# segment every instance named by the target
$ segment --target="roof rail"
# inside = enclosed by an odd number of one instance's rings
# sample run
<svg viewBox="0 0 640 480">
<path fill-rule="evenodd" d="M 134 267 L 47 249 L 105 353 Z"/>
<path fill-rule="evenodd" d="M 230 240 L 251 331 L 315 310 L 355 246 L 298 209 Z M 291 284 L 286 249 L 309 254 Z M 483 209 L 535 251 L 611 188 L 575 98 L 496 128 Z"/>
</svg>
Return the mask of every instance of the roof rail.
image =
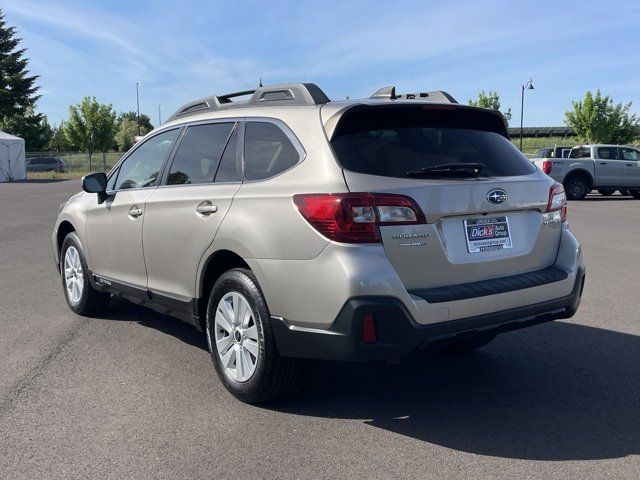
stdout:
<svg viewBox="0 0 640 480">
<path fill-rule="evenodd" d="M 443 91 L 421 92 L 415 93 L 397 94 L 394 86 L 390 86 L 388 87 L 384 87 L 375 92 L 370 98 L 375 99 L 387 99 L 394 100 L 399 99 L 422 100 L 431 102 L 458 103 L 451 95 Z"/>
<path fill-rule="evenodd" d="M 310 83 L 290 83 L 267 86 L 260 86 L 255 89 L 207 97 L 187 103 L 178 109 L 172 116 L 168 118 L 166 122 L 207 111 L 215 111 L 227 109 L 255 106 L 306 106 L 323 104 L 331 101 L 317 85 Z M 235 101 L 236 97 L 252 95 L 246 100 Z"/>
</svg>

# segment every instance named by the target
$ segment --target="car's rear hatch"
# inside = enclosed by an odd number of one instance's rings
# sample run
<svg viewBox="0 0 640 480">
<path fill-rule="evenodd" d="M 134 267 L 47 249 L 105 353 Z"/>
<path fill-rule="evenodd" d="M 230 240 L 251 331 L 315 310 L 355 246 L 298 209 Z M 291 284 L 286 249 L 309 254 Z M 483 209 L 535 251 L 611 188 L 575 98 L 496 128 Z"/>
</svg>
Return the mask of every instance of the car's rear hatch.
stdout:
<svg viewBox="0 0 640 480">
<path fill-rule="evenodd" d="M 385 253 L 408 290 L 462 284 L 541 270 L 554 264 L 561 236 L 560 222 L 548 221 L 546 213 L 552 181 L 536 169 L 510 142 L 501 116 L 490 111 L 454 105 L 405 103 L 401 105 L 365 104 L 345 110 L 331 132 L 330 140 L 336 158 L 343 168 L 346 183 L 350 192 L 392 193 L 411 197 L 425 214 L 426 224 L 379 226 Z M 451 165 L 435 172 L 427 170 L 437 165 Z M 469 166 L 482 164 L 480 173 Z"/>
</svg>

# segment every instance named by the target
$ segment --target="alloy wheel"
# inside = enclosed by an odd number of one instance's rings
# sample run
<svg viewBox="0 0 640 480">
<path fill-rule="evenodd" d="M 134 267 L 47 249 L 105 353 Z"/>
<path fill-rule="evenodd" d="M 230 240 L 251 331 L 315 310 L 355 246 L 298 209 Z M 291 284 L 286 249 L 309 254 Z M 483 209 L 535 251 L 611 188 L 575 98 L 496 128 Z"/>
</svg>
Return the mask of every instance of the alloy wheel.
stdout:
<svg viewBox="0 0 640 480">
<path fill-rule="evenodd" d="M 247 382 L 253 375 L 259 362 L 259 341 L 255 315 L 245 297 L 236 292 L 228 292 L 220 300 L 215 311 L 214 328 L 215 332 L 215 347 L 221 364 L 226 375 L 237 382 Z"/>
<path fill-rule="evenodd" d="M 77 249 L 73 246 L 69 246 L 66 251 L 64 261 L 64 277 L 67 296 L 70 302 L 74 305 L 78 304 L 82 296 L 84 285 L 84 275 L 79 253 Z"/>
</svg>

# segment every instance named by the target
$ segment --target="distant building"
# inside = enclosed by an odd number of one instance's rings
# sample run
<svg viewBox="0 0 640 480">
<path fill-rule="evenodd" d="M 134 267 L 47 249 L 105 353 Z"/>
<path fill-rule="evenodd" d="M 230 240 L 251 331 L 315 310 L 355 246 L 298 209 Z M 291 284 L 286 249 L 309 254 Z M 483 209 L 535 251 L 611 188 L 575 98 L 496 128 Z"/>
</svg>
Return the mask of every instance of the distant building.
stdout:
<svg viewBox="0 0 640 480">
<path fill-rule="evenodd" d="M 560 126 L 556 127 L 524 127 L 522 136 L 525 138 L 548 137 L 571 137 L 576 135 L 575 131 L 572 128 L 564 126 Z M 519 138 L 520 134 L 520 127 L 509 127 L 508 131 L 510 138 Z"/>
</svg>

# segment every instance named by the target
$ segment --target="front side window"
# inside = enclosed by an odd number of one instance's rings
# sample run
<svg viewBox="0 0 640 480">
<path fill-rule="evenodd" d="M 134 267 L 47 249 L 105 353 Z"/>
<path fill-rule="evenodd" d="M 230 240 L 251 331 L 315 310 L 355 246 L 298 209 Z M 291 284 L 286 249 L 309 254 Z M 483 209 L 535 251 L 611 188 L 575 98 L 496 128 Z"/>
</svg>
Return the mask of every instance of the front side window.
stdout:
<svg viewBox="0 0 640 480">
<path fill-rule="evenodd" d="M 300 155 L 286 134 L 276 124 L 265 122 L 247 122 L 245 129 L 244 160 L 244 175 L 246 180 L 260 180 L 272 177 L 296 165 L 300 160 Z"/>
<path fill-rule="evenodd" d="M 634 149 L 630 148 L 622 148 L 622 155 L 625 160 L 629 160 L 636 161 L 640 160 L 640 152 Z"/>
<path fill-rule="evenodd" d="M 107 191 L 111 191 L 115 190 L 116 183 L 118 175 L 118 169 L 115 169 L 108 179 L 107 186 Z"/>
<path fill-rule="evenodd" d="M 188 127 L 178 147 L 167 178 L 167 185 L 213 183 L 222 155 L 235 123 L 215 123 Z"/>
<path fill-rule="evenodd" d="M 168 156 L 175 141 L 179 133 L 179 129 L 173 129 L 159 134 L 147 140 L 132 152 L 123 162 L 120 166 L 113 185 L 115 190 L 137 188 L 151 187 L 157 184 L 160 171 L 164 162 Z"/>
</svg>

